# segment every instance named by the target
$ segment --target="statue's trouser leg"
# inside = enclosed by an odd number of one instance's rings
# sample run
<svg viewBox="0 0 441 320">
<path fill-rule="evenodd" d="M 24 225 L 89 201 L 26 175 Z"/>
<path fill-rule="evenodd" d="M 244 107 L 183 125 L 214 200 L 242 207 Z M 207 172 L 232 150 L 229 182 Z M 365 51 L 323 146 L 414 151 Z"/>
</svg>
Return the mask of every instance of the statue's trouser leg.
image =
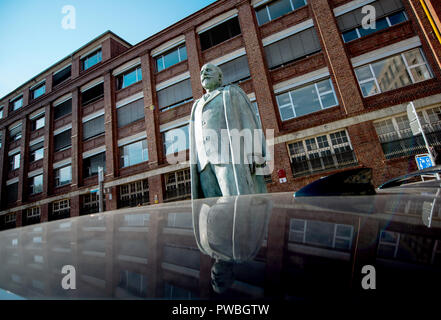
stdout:
<svg viewBox="0 0 441 320">
<path fill-rule="evenodd" d="M 213 169 L 223 196 L 239 195 L 238 194 L 233 170 L 233 166 L 230 164 L 212 164 Z"/>
<path fill-rule="evenodd" d="M 223 195 L 221 190 L 219 186 L 217 178 L 214 172 L 211 164 L 210 163 L 206 165 L 206 166 L 202 172 L 200 172 L 200 182 L 203 193 L 205 198 L 215 197 L 219 197 Z"/>
</svg>

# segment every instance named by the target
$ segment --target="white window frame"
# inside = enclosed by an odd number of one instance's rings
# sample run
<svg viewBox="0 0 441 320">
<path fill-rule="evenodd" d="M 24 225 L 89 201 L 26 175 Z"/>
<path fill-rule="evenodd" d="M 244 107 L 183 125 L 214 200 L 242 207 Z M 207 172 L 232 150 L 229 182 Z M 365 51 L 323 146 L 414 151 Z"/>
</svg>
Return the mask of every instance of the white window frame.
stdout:
<svg viewBox="0 0 441 320">
<path fill-rule="evenodd" d="M 70 210 L 70 200 L 68 199 L 61 199 L 63 200 L 59 200 L 52 202 L 52 214 L 57 214 L 62 211 L 68 209 Z"/>
<path fill-rule="evenodd" d="M 40 207 L 36 206 L 34 207 L 33 207 L 26 209 L 26 217 L 29 218 L 39 217 L 41 215 L 41 211 Z"/>
<path fill-rule="evenodd" d="M 287 142 L 286 145 L 290 159 L 291 164 L 294 158 L 300 158 L 305 157 L 307 161 L 311 161 L 318 158 L 310 157 L 310 154 L 318 154 L 321 159 L 321 153 L 330 150 L 334 163 L 338 169 L 338 162 L 334 156 L 336 155 L 335 149 L 349 147 L 351 151 L 354 151 L 348 132 L 345 128 L 342 128 L 337 130 L 329 132 L 316 135 L 298 140 Z M 331 135 L 343 131 L 344 131 L 346 135 L 348 141 L 333 145 Z M 292 154 L 289 145 L 300 142 L 302 143 L 303 152 L 299 153 Z M 328 147 L 319 148 L 317 138 L 322 136 L 326 136 Z M 307 145 L 305 141 L 314 139 L 318 148 L 312 150 L 308 150 Z M 308 167 L 308 172 L 311 174 L 325 170 L 327 169 L 322 166 L 322 170 L 317 170 Z"/>
<path fill-rule="evenodd" d="M 392 58 L 399 55 L 404 63 L 405 66 L 412 83 L 408 85 L 399 88 L 403 88 L 407 86 L 429 80 L 433 78 L 433 71 L 432 71 L 425 55 L 421 47 L 417 47 L 412 49 L 400 53 L 385 57 L 379 60 L 374 61 L 357 67 L 354 70 L 356 77 L 358 84 L 359 82 L 360 91 L 363 93 L 361 85 L 370 81 L 375 80 L 375 85 L 376 83 L 378 93 L 366 96 L 363 95 L 364 98 L 373 96 L 389 91 L 382 91 L 373 69 L 372 64 L 388 59 Z M 430 74 L 430 78 L 417 82 L 415 82 L 411 69 L 419 67 L 425 65 Z M 407 59 L 405 58 L 405 54 L 415 49 L 419 49 L 421 56 L 425 62 L 414 65 L 409 65 Z M 360 81 L 356 72 L 356 70 L 367 66 L 369 66 L 369 70 L 371 71 L 371 78 Z"/>
<path fill-rule="evenodd" d="M 292 92 L 300 89 L 307 86 L 314 85 L 317 94 L 321 109 L 319 111 L 327 109 L 340 105 L 336 95 L 334 86 L 333 85 L 332 80 L 329 76 L 328 78 L 320 79 L 292 88 L 288 91 L 277 93 L 276 98 L 280 116 L 282 121 L 286 121 L 297 118 L 296 111 L 294 107 L 294 102 L 292 96 Z M 329 93 L 333 93 L 334 98 L 337 104 L 331 106 L 325 107 L 323 105 L 322 96 L 329 94 Z M 321 82 L 327 80 L 328 80 L 330 84 L 332 90 L 320 93 L 317 83 Z M 282 119 L 282 114 L 280 109 L 291 106 L 294 116 L 286 119 Z M 290 99 L 290 104 L 279 105 L 277 98 L 277 96 L 281 95 L 287 93 Z M 318 112 L 318 111 L 315 111 L 302 116 L 304 116 Z"/>
</svg>

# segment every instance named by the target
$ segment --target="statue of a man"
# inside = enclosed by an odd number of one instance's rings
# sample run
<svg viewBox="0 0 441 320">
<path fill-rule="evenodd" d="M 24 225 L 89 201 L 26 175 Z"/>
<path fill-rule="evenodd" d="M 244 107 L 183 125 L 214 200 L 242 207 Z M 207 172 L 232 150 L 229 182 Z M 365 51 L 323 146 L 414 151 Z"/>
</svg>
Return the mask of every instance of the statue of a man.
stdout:
<svg viewBox="0 0 441 320">
<path fill-rule="evenodd" d="M 222 86 L 222 72 L 220 68 L 212 64 L 207 64 L 202 67 L 200 75 L 202 85 L 207 93 L 195 102 L 192 108 L 190 122 L 190 164 L 192 195 L 192 199 L 247 194 L 266 193 L 266 186 L 262 172 L 265 165 L 266 149 L 265 140 L 261 126 L 249 99 L 243 90 L 235 85 Z"/>
</svg>

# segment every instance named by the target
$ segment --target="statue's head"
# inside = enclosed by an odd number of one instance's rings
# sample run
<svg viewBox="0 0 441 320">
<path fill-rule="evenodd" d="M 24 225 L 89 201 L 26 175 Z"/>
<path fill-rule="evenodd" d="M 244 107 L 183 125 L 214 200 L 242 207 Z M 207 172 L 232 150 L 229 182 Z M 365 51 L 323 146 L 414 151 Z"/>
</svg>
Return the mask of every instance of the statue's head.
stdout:
<svg viewBox="0 0 441 320">
<path fill-rule="evenodd" d="M 204 89 L 208 90 L 206 91 L 211 91 L 221 86 L 222 84 L 222 71 L 219 67 L 214 65 L 210 63 L 207 63 L 202 67 L 200 75 L 201 83 Z"/>
<path fill-rule="evenodd" d="M 213 265 L 211 271 L 211 281 L 212 287 L 215 292 L 220 294 L 225 292 L 232 285 L 234 281 L 234 277 L 233 268 L 234 264 L 232 262 L 228 262 L 220 260 L 217 260 Z"/>
</svg>

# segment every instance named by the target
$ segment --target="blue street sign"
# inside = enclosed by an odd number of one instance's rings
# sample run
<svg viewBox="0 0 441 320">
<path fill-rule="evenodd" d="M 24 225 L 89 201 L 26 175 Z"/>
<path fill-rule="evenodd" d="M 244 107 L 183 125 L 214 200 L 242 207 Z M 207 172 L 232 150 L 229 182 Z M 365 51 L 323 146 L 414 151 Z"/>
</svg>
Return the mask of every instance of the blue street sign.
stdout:
<svg viewBox="0 0 441 320">
<path fill-rule="evenodd" d="M 427 154 L 416 155 L 415 157 L 417 164 L 419 170 L 420 170 L 434 166 L 429 155 Z"/>
</svg>

